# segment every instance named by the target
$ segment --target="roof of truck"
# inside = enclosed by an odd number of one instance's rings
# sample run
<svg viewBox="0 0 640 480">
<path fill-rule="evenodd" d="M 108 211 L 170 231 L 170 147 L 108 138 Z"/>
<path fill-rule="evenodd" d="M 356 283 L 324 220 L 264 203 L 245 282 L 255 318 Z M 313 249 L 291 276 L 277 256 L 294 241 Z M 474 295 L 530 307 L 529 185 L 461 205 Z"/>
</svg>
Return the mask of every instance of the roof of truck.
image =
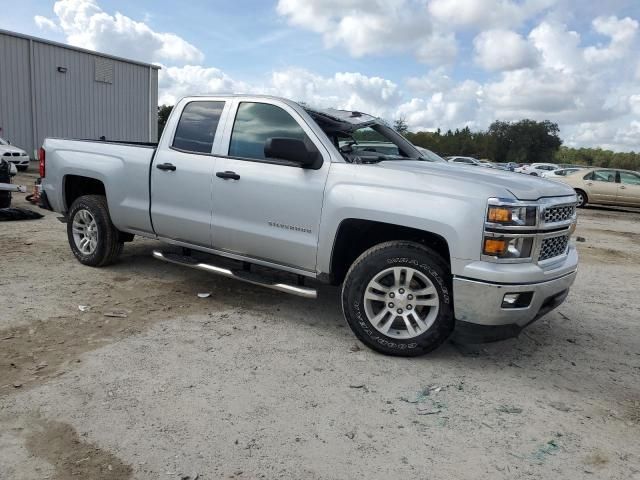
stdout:
<svg viewBox="0 0 640 480">
<path fill-rule="evenodd" d="M 310 116 L 326 130 L 338 132 L 351 132 L 369 125 L 383 122 L 378 118 L 362 112 L 336 109 L 332 108 L 317 108 L 279 96 L 259 94 L 213 94 L 211 95 L 191 95 L 185 98 L 189 99 L 192 98 L 213 97 L 218 98 L 237 98 L 241 97 L 250 98 L 259 98 L 277 100 L 303 108 Z"/>
</svg>

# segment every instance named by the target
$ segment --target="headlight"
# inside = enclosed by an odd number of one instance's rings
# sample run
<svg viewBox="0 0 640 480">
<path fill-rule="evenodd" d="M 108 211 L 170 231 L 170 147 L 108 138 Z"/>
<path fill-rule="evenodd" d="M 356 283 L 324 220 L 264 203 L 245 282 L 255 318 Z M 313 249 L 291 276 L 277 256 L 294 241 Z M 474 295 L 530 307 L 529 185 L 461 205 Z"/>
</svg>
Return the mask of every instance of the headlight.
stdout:
<svg viewBox="0 0 640 480">
<path fill-rule="evenodd" d="M 515 237 L 491 237 L 485 236 L 483 246 L 483 255 L 494 257 L 501 259 L 525 259 L 530 257 L 532 252 L 534 238 L 530 236 L 528 237 L 519 236 Z"/>
<path fill-rule="evenodd" d="M 487 222 L 501 225 L 502 226 L 535 226 L 536 222 L 537 208 L 534 206 L 497 206 L 489 205 L 487 212 Z"/>
</svg>

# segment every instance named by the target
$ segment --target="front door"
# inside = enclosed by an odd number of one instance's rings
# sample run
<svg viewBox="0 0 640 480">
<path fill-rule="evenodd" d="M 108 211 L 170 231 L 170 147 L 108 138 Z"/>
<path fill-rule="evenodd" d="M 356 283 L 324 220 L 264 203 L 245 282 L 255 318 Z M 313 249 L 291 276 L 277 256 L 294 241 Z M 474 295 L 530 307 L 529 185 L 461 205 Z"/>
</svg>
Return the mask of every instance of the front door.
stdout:
<svg viewBox="0 0 640 480">
<path fill-rule="evenodd" d="M 192 101 L 185 106 L 175 129 L 175 133 L 169 143 L 159 146 L 151 168 L 151 215 L 154 231 L 159 236 L 183 242 L 207 247 L 211 247 L 212 183 L 216 160 L 212 153 L 218 125 L 225 103 L 221 101 Z"/>
<path fill-rule="evenodd" d="M 618 192 L 618 185 L 616 182 L 616 170 L 602 169 L 604 170 L 596 170 L 585 179 L 587 194 L 590 202 L 597 203 L 615 203 Z"/>
<path fill-rule="evenodd" d="M 640 206 L 640 174 L 626 171 L 619 171 L 620 182 L 618 189 L 617 203 L 628 205 Z"/>
<path fill-rule="evenodd" d="M 310 271 L 315 270 L 319 228 L 324 189 L 330 165 L 329 154 L 300 114 L 287 104 L 276 100 L 262 99 L 254 102 L 238 102 L 234 108 L 236 112 L 225 134 L 224 155 L 219 155 L 214 178 L 213 248 L 282 265 Z M 265 157 L 264 145 L 268 138 L 284 138 L 312 141 L 323 157 L 322 166 L 316 170 L 304 168 L 289 161 Z"/>
</svg>

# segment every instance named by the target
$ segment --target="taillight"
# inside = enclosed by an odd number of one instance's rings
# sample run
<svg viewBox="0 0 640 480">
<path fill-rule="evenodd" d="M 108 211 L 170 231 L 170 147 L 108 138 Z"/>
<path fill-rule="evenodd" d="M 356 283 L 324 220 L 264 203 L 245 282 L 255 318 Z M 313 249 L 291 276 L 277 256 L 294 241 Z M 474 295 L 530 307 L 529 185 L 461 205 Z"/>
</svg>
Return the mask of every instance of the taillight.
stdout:
<svg viewBox="0 0 640 480">
<path fill-rule="evenodd" d="M 38 153 L 39 165 L 39 169 L 40 177 L 43 178 L 45 177 L 45 173 L 46 153 L 44 149 L 43 148 L 39 148 Z"/>
</svg>

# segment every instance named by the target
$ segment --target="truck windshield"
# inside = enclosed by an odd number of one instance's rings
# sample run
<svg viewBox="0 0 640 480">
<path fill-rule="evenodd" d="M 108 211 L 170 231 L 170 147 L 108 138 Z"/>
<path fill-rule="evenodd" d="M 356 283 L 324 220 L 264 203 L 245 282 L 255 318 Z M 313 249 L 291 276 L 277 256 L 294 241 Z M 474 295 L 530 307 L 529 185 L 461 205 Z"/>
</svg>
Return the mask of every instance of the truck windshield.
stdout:
<svg viewBox="0 0 640 480">
<path fill-rule="evenodd" d="M 413 145 L 392 129 L 380 123 L 376 123 L 347 132 L 336 132 L 330 136 L 345 159 L 352 163 L 376 163 L 381 161 L 398 160 L 427 160 L 424 155 Z"/>
</svg>

